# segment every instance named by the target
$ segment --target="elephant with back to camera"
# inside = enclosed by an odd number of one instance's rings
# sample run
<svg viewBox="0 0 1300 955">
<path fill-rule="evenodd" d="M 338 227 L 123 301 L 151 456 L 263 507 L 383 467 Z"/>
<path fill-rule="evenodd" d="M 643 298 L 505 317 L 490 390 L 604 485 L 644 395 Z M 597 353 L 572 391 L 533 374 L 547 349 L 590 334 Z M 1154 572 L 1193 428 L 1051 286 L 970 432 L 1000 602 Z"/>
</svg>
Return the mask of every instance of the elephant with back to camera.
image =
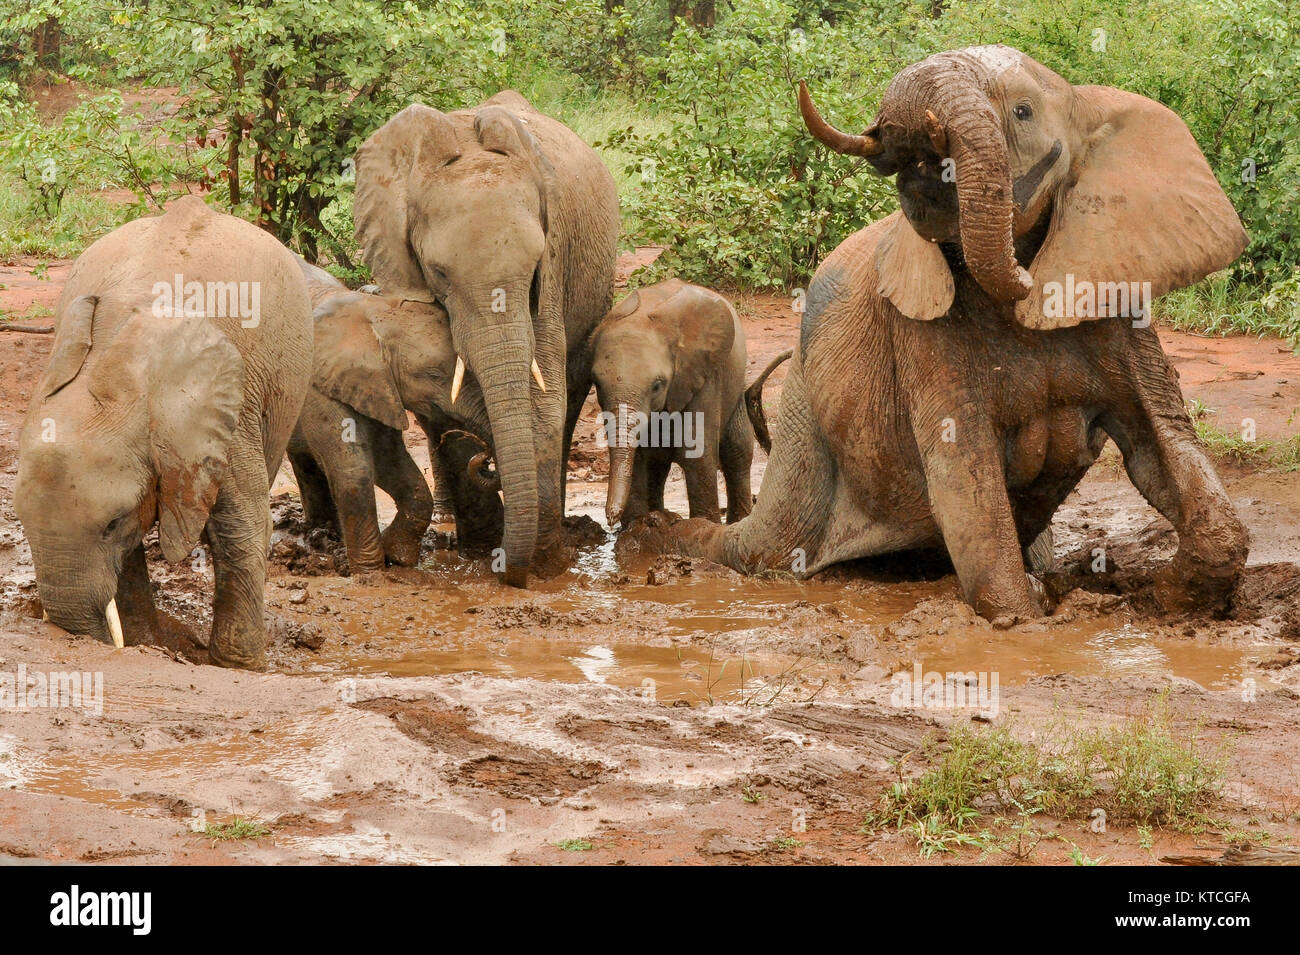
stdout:
<svg viewBox="0 0 1300 955">
<path fill-rule="evenodd" d="M 1247 559 L 1248 537 L 1187 416 L 1175 375 L 1149 322 L 1150 299 L 1231 264 L 1248 242 L 1240 221 L 1180 117 L 1154 101 L 1118 89 L 1072 85 L 1017 50 L 993 45 L 937 54 L 900 72 L 888 87 L 873 125 L 862 135 L 844 133 L 823 120 L 801 87 L 800 106 L 812 134 L 836 151 L 866 158 L 880 175 L 895 175 L 902 209 L 850 237 L 824 261 L 810 285 L 800 338 L 775 427 L 772 457 L 753 514 L 725 530 L 693 521 L 676 527 L 682 549 L 743 569 L 803 567 L 809 573 L 841 561 L 911 548 L 946 547 L 966 600 L 989 619 L 1032 616 L 1047 609 L 1041 583 L 1026 573 L 1025 552 L 1050 553 L 1051 516 L 1112 438 L 1137 489 L 1174 525 L 1180 543 L 1172 562 L 1156 574 L 1154 596 L 1169 611 L 1199 603 L 1221 612 Z"/>
<path fill-rule="evenodd" d="M 597 154 L 561 123 L 538 112 L 518 93 L 506 90 L 473 109 L 445 113 L 417 104 L 405 108 L 371 136 L 356 154 L 355 231 L 375 280 L 386 295 L 441 304 L 447 310 L 462 382 L 454 409 L 494 450 L 502 497 L 473 480 L 467 462 L 483 450 L 475 440 L 448 441 L 437 451 L 436 480 L 453 501 L 461 550 L 479 552 L 500 546 L 504 553 L 504 580 L 523 587 L 536 558 L 554 555 L 563 518 L 565 469 L 572 432 L 591 384 L 583 353 L 588 334 L 610 308 L 619 219 L 615 183 Z"/>
<path fill-rule="evenodd" d="M 32 550 L 40 598 L 50 620 L 67 630 L 114 642 L 148 642 L 159 633 L 142 539 L 156 521 L 162 553 L 172 563 L 189 558 L 203 536 L 213 557 L 215 589 L 208 658 L 222 666 L 264 666 L 263 594 L 270 533 L 269 489 L 302 404 L 311 373 L 312 319 L 306 284 L 292 254 L 261 229 L 210 209 L 196 196 L 175 200 L 163 215 L 132 221 L 94 243 L 74 264 L 58 306 L 52 356 L 33 396 L 21 436 L 15 507 Z"/>
</svg>

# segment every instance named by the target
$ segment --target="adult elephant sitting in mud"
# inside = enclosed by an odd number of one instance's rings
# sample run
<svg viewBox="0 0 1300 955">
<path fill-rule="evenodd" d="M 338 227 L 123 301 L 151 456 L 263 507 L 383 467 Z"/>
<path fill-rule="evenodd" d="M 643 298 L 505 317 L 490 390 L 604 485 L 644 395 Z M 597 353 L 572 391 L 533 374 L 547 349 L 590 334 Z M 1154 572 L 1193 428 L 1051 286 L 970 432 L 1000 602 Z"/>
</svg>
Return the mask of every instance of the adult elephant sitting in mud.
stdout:
<svg viewBox="0 0 1300 955">
<path fill-rule="evenodd" d="M 558 544 L 563 511 L 564 469 L 573 429 L 591 383 L 582 355 L 587 336 L 610 308 L 619 218 L 615 183 L 597 154 L 561 123 L 537 112 L 520 94 L 506 90 L 473 109 L 446 114 L 419 104 L 408 106 L 377 131 L 356 152 L 356 233 L 375 280 L 386 295 L 441 304 L 448 312 L 458 365 L 456 413 L 494 448 L 503 501 L 469 477 L 468 462 L 483 446 L 471 440 L 445 442 L 437 457 L 439 492 L 451 491 L 461 549 L 472 552 L 502 546 L 505 582 L 524 587 L 534 560 Z"/>
<path fill-rule="evenodd" d="M 311 373 L 312 317 L 306 284 L 292 253 L 255 226 L 211 210 L 196 196 L 172 202 L 164 215 L 132 221 L 94 243 L 74 264 L 59 304 L 51 360 L 35 391 L 21 435 L 15 507 L 32 550 L 40 597 L 50 621 L 72 632 L 116 643 L 147 642 L 158 632 L 142 538 L 156 521 L 163 555 L 173 563 L 190 557 L 202 534 L 214 556 L 215 592 L 209 659 L 224 666 L 258 667 L 264 664 L 263 594 L 270 533 L 269 489 L 302 404 Z"/>
<path fill-rule="evenodd" d="M 1166 609 L 1225 605 L 1247 557 L 1248 537 L 1192 428 L 1175 376 L 1148 319 L 1151 297 L 1190 284 L 1235 260 L 1248 241 L 1237 217 L 1183 121 L 1157 102 L 1111 88 L 1074 86 L 1017 50 L 994 45 L 940 53 L 902 71 L 890 84 L 874 124 L 862 135 L 843 134 L 822 120 L 802 87 L 799 100 L 807 127 L 820 141 L 842 153 L 865 157 L 880 175 L 896 174 L 902 210 L 851 236 L 824 261 L 811 284 L 796 354 L 775 427 L 772 457 L 752 516 L 726 529 L 692 520 L 674 527 L 682 549 L 745 570 L 793 566 L 811 572 L 849 559 L 913 548 L 946 546 L 966 600 L 988 619 L 1034 616 L 1046 610 L 1042 586 L 1026 573 L 1023 552 L 1049 530 L 1051 516 L 1112 437 L 1134 484 L 1180 535 L 1177 556 L 1156 576 L 1155 597 Z"/>
</svg>

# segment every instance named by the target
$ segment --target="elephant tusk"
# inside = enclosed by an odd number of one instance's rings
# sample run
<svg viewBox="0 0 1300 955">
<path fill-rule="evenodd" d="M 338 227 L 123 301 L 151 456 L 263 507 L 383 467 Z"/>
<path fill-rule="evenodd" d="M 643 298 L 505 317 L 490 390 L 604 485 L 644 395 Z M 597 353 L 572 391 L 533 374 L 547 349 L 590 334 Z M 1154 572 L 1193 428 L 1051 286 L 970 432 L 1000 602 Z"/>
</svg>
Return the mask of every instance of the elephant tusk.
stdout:
<svg viewBox="0 0 1300 955">
<path fill-rule="evenodd" d="M 112 599 L 107 606 L 105 613 L 108 627 L 114 646 L 120 649 L 124 647 L 123 633 L 120 619 L 116 605 L 115 599 Z"/>
<path fill-rule="evenodd" d="M 463 359 L 459 355 L 456 362 L 450 396 L 453 403 L 455 402 L 462 387 L 465 371 L 465 364 Z"/>
<path fill-rule="evenodd" d="M 531 366 L 532 375 L 540 390 L 544 393 L 547 391 L 544 379 L 541 371 L 536 359 L 533 359 Z"/>
</svg>

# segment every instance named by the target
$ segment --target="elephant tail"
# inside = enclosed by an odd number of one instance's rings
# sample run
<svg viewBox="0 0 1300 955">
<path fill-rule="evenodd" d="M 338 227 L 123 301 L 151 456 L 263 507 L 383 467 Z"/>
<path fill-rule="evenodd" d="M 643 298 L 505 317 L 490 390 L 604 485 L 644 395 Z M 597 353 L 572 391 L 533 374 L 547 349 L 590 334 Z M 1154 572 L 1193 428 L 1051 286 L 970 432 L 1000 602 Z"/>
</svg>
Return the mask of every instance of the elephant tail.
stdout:
<svg viewBox="0 0 1300 955">
<path fill-rule="evenodd" d="M 793 355 L 793 347 L 775 356 L 745 391 L 745 402 L 747 411 L 756 439 L 765 452 L 771 454 L 771 439 L 762 400 L 762 391 L 765 381 L 773 371 Z"/>
</svg>

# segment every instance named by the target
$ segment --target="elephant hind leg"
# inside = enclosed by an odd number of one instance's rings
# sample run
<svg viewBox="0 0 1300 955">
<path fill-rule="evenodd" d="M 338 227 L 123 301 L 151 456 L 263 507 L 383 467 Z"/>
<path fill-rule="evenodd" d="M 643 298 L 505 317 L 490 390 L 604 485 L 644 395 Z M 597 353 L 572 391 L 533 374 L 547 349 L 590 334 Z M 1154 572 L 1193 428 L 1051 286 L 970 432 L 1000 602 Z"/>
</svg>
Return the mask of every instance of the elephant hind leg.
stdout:
<svg viewBox="0 0 1300 955">
<path fill-rule="evenodd" d="M 430 522 L 434 507 L 434 499 L 422 474 L 406 449 L 402 432 L 383 426 L 375 436 L 375 469 L 377 485 L 393 499 L 397 509 L 394 519 L 381 536 L 384 555 L 389 562 L 401 566 L 415 566 L 419 562 L 421 542 Z"/>
<path fill-rule="evenodd" d="M 728 524 L 738 523 L 752 511 L 753 504 L 750 473 L 755 440 L 752 425 L 743 401 L 738 403 L 724 427 L 720 442 L 719 453 L 720 465 L 723 472 L 727 496 L 726 519 Z"/>
<path fill-rule="evenodd" d="M 764 568 L 789 570 L 801 574 L 815 566 L 832 517 L 831 508 L 835 495 L 836 469 L 833 457 L 810 406 L 802 377 L 802 364 L 797 356 L 785 384 L 773 433 L 773 449 L 753 511 L 741 521 L 721 527 L 702 520 L 690 520 L 673 526 L 675 548 L 686 555 L 703 557 L 750 574 Z"/>
</svg>

